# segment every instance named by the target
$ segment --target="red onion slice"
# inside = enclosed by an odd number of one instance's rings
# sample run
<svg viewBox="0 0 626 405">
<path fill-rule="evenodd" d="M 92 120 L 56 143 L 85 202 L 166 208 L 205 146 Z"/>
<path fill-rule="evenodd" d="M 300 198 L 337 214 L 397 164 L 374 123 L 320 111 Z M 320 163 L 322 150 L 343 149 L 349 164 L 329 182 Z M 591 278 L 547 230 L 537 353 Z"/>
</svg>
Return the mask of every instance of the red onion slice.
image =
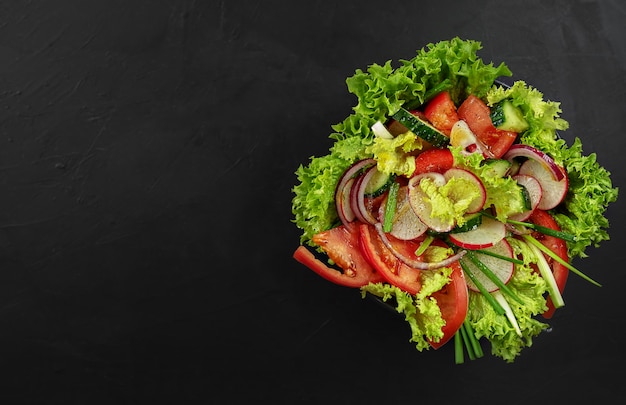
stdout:
<svg viewBox="0 0 626 405">
<path fill-rule="evenodd" d="M 556 181 L 559 181 L 563 179 L 565 175 L 561 169 L 549 155 L 529 145 L 523 144 L 513 144 L 503 156 L 502 158 L 510 161 L 517 157 L 524 157 L 535 160 L 543 164 L 550 172 Z"/>
<path fill-rule="evenodd" d="M 376 166 L 374 166 L 367 170 L 367 171 L 357 183 L 352 187 L 356 187 L 356 193 L 354 202 L 356 203 L 356 207 L 353 207 L 357 216 L 364 222 L 371 224 L 374 224 L 378 222 L 377 220 L 371 211 L 366 205 L 365 190 L 368 184 L 371 179 L 376 173 Z"/>
<path fill-rule="evenodd" d="M 372 158 L 357 161 L 343 173 L 335 189 L 335 202 L 338 215 L 343 225 L 348 226 L 348 224 L 354 220 L 354 215 L 349 204 L 345 203 L 349 200 L 350 190 L 354 181 L 353 179 L 355 175 L 365 168 L 371 165 L 375 165 L 376 161 Z"/>
<path fill-rule="evenodd" d="M 374 225 L 383 243 L 392 253 L 396 257 L 403 263 L 410 267 L 421 270 L 432 270 L 448 266 L 461 258 L 467 253 L 464 249 L 442 261 L 429 263 L 416 260 L 407 257 L 401 253 L 395 248 L 386 235 L 383 230 L 382 224 L 379 222 Z"/>
</svg>

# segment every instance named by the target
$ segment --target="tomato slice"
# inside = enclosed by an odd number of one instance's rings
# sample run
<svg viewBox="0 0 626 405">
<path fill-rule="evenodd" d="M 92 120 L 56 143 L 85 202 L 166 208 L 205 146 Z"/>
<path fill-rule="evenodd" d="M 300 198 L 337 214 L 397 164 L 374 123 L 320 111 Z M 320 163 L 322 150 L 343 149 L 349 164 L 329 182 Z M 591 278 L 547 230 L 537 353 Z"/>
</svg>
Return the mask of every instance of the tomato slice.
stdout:
<svg viewBox="0 0 626 405">
<path fill-rule="evenodd" d="M 421 277 L 420 270 L 410 267 L 399 260 L 384 244 L 373 225 L 361 224 L 359 228 L 360 239 L 359 237 L 361 249 L 366 259 L 387 282 L 411 294 L 416 294 L 421 288 Z M 402 241 L 393 237 L 392 235 L 388 235 L 390 241 L 398 251 L 405 255 L 414 259 L 419 260 L 414 253 L 419 246 L 419 242 L 414 240 L 408 241 Z"/>
<path fill-rule="evenodd" d="M 365 256 L 385 279 L 389 283 L 412 294 L 419 292 L 421 285 L 420 270 L 408 266 L 398 260 L 384 245 L 373 226 L 364 224 L 360 226 L 361 244 Z M 469 299 L 468 291 L 461 267 L 458 261 L 450 265 L 453 269 L 450 282 L 442 289 L 432 294 L 437 301 L 442 313 L 442 317 L 446 323 L 442 329 L 444 335 L 439 342 L 430 341 L 431 346 L 436 349 L 442 346 L 453 337 L 463 323 L 467 315 Z M 419 245 L 418 240 L 402 241 L 394 238 L 388 234 L 389 239 L 402 254 L 416 259 L 414 253 Z"/>
<path fill-rule="evenodd" d="M 532 235 L 545 246 L 557 254 L 561 258 L 569 263 L 568 250 L 565 240 L 552 236 L 543 234 L 535 231 Z M 552 270 L 555 280 L 560 292 L 563 292 L 568 277 L 569 271 L 565 266 L 544 254 Z M 528 220 L 537 225 L 560 231 L 560 228 L 554 218 L 547 211 L 539 210 L 535 210 Z M 547 304 L 548 310 L 543 313 L 543 317 L 547 319 L 551 318 L 555 312 L 555 308 L 550 297 L 548 297 Z"/>
<path fill-rule="evenodd" d="M 454 162 L 453 156 L 450 150 L 446 148 L 444 149 L 433 148 L 425 151 L 416 156 L 415 161 L 415 170 L 412 175 L 415 175 L 430 172 L 435 172 L 442 173 L 444 172 L 453 166 Z"/>
<path fill-rule="evenodd" d="M 293 258 L 325 279 L 339 285 L 356 288 L 372 283 L 385 281 L 369 263 L 362 254 L 359 245 L 359 231 L 357 225 L 346 229 L 343 225 L 317 234 L 311 239 L 325 251 L 328 256 L 341 270 L 329 266 L 321 261 L 305 246 L 299 246 L 294 253 Z"/>
<path fill-rule="evenodd" d="M 474 95 L 470 95 L 459 107 L 457 111 L 458 117 L 466 122 L 471 130 L 486 147 L 491 156 L 488 157 L 501 158 L 515 141 L 517 137 L 517 133 L 509 131 L 500 130 L 495 127 L 491 120 L 489 107 L 481 99 Z"/>
<path fill-rule="evenodd" d="M 432 348 L 438 349 L 450 340 L 462 325 L 466 318 L 468 310 L 469 300 L 468 288 L 459 262 L 455 261 L 451 266 L 453 270 L 451 274 L 451 281 L 442 289 L 432 294 L 437 301 L 442 313 L 442 317 L 446 322 L 442 329 L 444 335 L 439 342 L 429 341 Z"/>
<path fill-rule="evenodd" d="M 456 107 L 448 91 L 445 91 L 438 94 L 427 103 L 424 109 L 424 114 L 426 118 L 433 126 L 447 135 L 449 135 L 453 125 L 459 120 Z"/>
</svg>

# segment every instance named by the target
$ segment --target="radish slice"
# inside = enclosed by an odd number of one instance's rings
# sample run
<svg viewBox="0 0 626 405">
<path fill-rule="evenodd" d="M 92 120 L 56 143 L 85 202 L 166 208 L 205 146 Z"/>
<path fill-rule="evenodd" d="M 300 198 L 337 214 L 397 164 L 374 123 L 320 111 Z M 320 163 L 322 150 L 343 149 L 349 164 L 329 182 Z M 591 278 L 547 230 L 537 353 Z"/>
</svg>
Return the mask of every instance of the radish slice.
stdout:
<svg viewBox="0 0 626 405">
<path fill-rule="evenodd" d="M 483 217 L 481 223 L 477 228 L 470 231 L 457 233 L 451 233 L 449 236 L 450 240 L 456 245 L 463 248 L 472 250 L 489 248 L 503 240 L 506 235 L 506 229 L 505 224 L 497 220 L 487 217 Z"/>
<path fill-rule="evenodd" d="M 549 155 L 531 146 L 523 144 L 516 144 L 511 146 L 503 158 L 511 161 L 517 157 L 525 157 L 542 164 L 545 168 L 552 176 L 554 180 L 559 181 L 566 177 L 561 169 Z"/>
<path fill-rule="evenodd" d="M 466 211 L 466 213 L 470 214 L 475 213 L 483 209 L 486 199 L 487 195 L 486 190 L 482 182 L 476 175 L 469 171 L 464 169 L 458 168 L 450 168 L 443 174 L 446 182 L 453 178 L 458 178 L 467 180 L 474 184 L 479 191 L 480 195 L 475 199 L 471 202 Z"/>
<path fill-rule="evenodd" d="M 437 186 L 443 186 L 446 182 L 445 178 L 442 174 L 434 172 L 429 172 L 412 177 L 409 181 L 408 188 L 408 196 L 410 205 L 420 220 L 430 228 L 438 232 L 448 232 L 455 226 L 454 221 L 448 222 L 432 216 L 433 207 L 427 196 L 423 191 L 420 186 L 421 181 L 426 178 L 432 179 Z"/>
<path fill-rule="evenodd" d="M 543 194 L 542 186 L 538 180 L 534 177 L 529 175 L 523 174 L 518 174 L 512 177 L 515 181 L 526 189 L 529 195 L 531 203 L 531 209 L 524 211 L 524 212 L 512 215 L 509 218 L 513 220 L 520 221 L 524 221 L 530 217 L 530 216 L 538 206 Z"/>
<path fill-rule="evenodd" d="M 500 258 L 478 252 L 474 252 L 474 256 L 490 270 L 504 284 L 508 283 L 514 272 L 514 263 Z M 476 278 L 478 282 L 484 286 L 487 291 L 492 292 L 499 290 L 499 287 L 478 267 L 470 260 L 466 258 L 462 260 L 466 267 L 467 271 L 471 271 L 472 275 Z M 502 239 L 495 245 L 484 250 L 504 257 L 513 258 L 513 250 L 507 239 Z M 470 290 L 478 292 L 480 291 L 470 277 L 466 277 L 466 282 Z"/>
<path fill-rule="evenodd" d="M 393 245 L 383 230 L 382 224 L 379 222 L 375 224 L 376 230 L 383 243 L 391 252 L 395 257 L 408 266 L 420 270 L 431 270 L 448 266 L 462 258 L 466 253 L 466 251 L 462 250 L 442 261 L 438 262 L 424 262 L 412 259 L 399 252 Z"/>
<path fill-rule="evenodd" d="M 342 224 L 346 226 L 355 219 L 353 210 L 348 202 L 354 178 L 361 170 L 371 165 L 375 165 L 376 161 L 373 159 L 364 159 L 356 162 L 345 171 L 340 178 L 335 190 L 335 203 L 337 212 Z M 346 183 L 350 183 L 349 187 Z"/>
<path fill-rule="evenodd" d="M 562 202 L 566 195 L 568 190 L 568 178 L 560 168 L 559 169 L 562 175 L 561 180 L 556 180 L 552 175 L 552 171 L 546 168 L 546 166 L 535 160 L 526 160 L 521 166 L 519 170 L 519 174 L 528 175 L 533 177 L 541 184 L 542 192 L 542 196 L 538 205 L 537 208 L 544 210 L 552 209 Z"/>
<path fill-rule="evenodd" d="M 392 223 L 392 228 L 389 233 L 398 239 L 403 240 L 410 240 L 415 239 L 422 235 L 428 230 L 428 226 L 422 222 L 412 209 L 408 199 L 408 186 L 401 186 L 398 191 L 396 203 L 396 208 Z M 381 223 L 384 223 L 384 217 L 386 202 L 386 198 L 379 208 L 379 219 Z"/>
</svg>

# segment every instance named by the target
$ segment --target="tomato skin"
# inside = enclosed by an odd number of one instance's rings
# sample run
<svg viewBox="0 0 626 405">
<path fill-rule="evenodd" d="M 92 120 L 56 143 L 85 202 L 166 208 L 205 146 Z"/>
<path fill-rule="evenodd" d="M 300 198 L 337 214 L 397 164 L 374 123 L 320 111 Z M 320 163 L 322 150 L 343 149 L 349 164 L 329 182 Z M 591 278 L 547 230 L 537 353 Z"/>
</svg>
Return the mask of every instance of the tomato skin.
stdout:
<svg viewBox="0 0 626 405">
<path fill-rule="evenodd" d="M 408 266 L 400 261 L 383 243 L 374 226 L 366 224 L 361 224 L 359 228 L 359 240 L 362 251 L 366 259 L 387 282 L 411 294 L 416 294 L 421 288 L 421 274 L 420 270 Z M 398 250 L 410 257 L 417 259 L 414 254 L 415 250 L 419 247 L 419 242 L 415 241 L 400 241 L 388 234 L 390 240 Z"/>
<path fill-rule="evenodd" d="M 362 250 L 367 258 L 388 283 L 412 294 L 416 294 L 421 288 L 420 270 L 408 266 L 399 261 L 384 245 L 373 226 L 364 224 L 360 228 Z M 429 341 L 432 348 L 438 349 L 450 340 L 462 325 L 467 316 L 469 300 L 467 285 L 460 265 L 458 261 L 452 264 L 451 281 L 442 289 L 432 294 L 437 301 L 442 313 L 442 317 L 446 323 L 442 328 L 443 336 L 438 342 Z M 415 258 L 414 253 L 419 245 L 419 241 L 400 241 L 388 235 L 395 248 L 401 251 L 404 255 Z M 442 241 L 432 243 L 444 245 Z"/>
<path fill-rule="evenodd" d="M 451 276 L 451 281 L 442 289 L 432 294 L 437 301 L 442 313 L 442 317 L 446 322 L 442 329 L 444 335 L 439 342 L 429 341 L 430 345 L 435 349 L 440 348 L 452 338 L 462 325 L 466 318 L 468 312 L 469 300 L 468 288 L 459 262 L 455 261 L 451 266 L 453 270 Z"/>
<path fill-rule="evenodd" d="M 362 254 L 359 247 L 359 240 L 358 227 L 354 226 L 349 229 L 344 226 L 340 226 L 314 235 L 313 241 L 321 247 L 326 253 L 344 272 L 328 266 L 317 258 L 306 246 L 299 246 L 293 254 L 294 259 L 306 266 L 323 278 L 336 284 L 348 287 L 358 288 L 371 283 L 381 282 L 384 280 L 367 261 Z"/>
<path fill-rule="evenodd" d="M 533 232 L 533 236 L 545 246 L 557 254 L 564 261 L 569 262 L 568 250 L 566 242 L 562 239 L 537 232 Z M 563 292 L 569 274 L 569 270 L 565 266 L 544 254 L 552 270 L 555 280 L 560 292 Z M 554 218 L 547 211 L 539 210 L 535 210 L 528 220 L 534 224 L 546 227 L 551 229 L 560 231 L 560 228 Z M 548 310 L 542 314 L 544 318 L 549 319 L 554 315 L 555 308 L 549 296 L 547 302 Z"/>
<path fill-rule="evenodd" d="M 429 172 L 435 172 L 442 173 L 453 166 L 454 162 L 453 156 L 450 150 L 446 148 L 442 149 L 434 148 L 425 151 L 416 156 L 415 161 L 415 169 L 412 175 L 416 175 Z"/>
<path fill-rule="evenodd" d="M 448 91 L 443 91 L 430 100 L 426 105 L 424 109 L 424 115 L 429 122 L 436 128 L 444 133 L 444 134 L 449 135 L 453 125 L 459 120 L 456 107 Z"/>
<path fill-rule="evenodd" d="M 492 155 L 488 157 L 498 158 L 502 157 L 508 150 L 517 138 L 517 133 L 510 131 L 499 130 L 493 125 L 490 115 L 490 108 L 479 98 L 474 95 L 470 95 L 459 107 L 457 111 L 458 117 L 466 122 L 472 131 L 483 144 L 487 147 L 487 151 Z"/>
</svg>

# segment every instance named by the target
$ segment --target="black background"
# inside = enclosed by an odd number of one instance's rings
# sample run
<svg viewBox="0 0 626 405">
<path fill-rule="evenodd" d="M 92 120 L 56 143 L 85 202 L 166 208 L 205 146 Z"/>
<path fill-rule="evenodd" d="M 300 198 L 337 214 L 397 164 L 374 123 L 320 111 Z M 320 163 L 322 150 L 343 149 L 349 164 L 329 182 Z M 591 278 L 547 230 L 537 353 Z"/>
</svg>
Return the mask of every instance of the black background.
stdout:
<svg viewBox="0 0 626 405">
<path fill-rule="evenodd" d="M 626 6 L 618 1 L 416 1 L 354 2 L 65 0 L 61 1 L 0 1 L 0 371 L 0 401 L 4 404 L 192 404 L 237 403 L 246 400 L 273 403 L 416 403 L 427 401 L 470 403 L 546 404 L 568 399 L 601 402 L 626 395 L 619 371 L 625 360 L 623 339 L 624 223 L 621 200 L 608 208 L 612 239 L 575 264 L 604 285 L 600 289 L 572 275 L 565 293 L 566 306 L 552 319 L 553 332 L 542 334 L 512 365 L 488 355 L 480 360 L 455 366 L 452 345 L 420 353 L 414 349 L 406 322 L 358 293 L 326 282 L 291 259 L 301 234 L 291 222 L 291 194 L 297 166 L 328 151 L 330 127 L 349 114 L 356 98 L 346 91 L 345 78 L 371 64 L 410 58 L 426 44 L 458 36 L 482 42 L 481 58 L 498 64 L 504 61 L 518 78 L 540 89 L 546 99 L 559 101 L 571 128 L 561 135 L 569 141 L 582 137 L 585 154 L 596 153 L 618 187 L 624 182 L 624 70 L 626 66 Z"/>
</svg>

